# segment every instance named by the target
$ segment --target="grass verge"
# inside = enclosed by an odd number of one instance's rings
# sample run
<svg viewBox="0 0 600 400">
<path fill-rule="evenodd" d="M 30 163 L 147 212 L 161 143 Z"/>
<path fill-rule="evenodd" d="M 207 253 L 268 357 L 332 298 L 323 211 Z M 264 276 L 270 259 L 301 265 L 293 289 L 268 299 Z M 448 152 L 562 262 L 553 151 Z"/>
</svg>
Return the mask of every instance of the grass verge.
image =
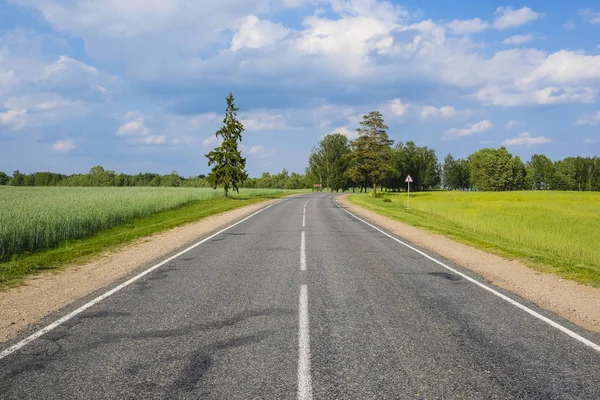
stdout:
<svg viewBox="0 0 600 400">
<path fill-rule="evenodd" d="M 457 241 L 509 259 L 519 259 L 536 270 L 555 274 L 591 286 L 600 287 L 600 237 L 598 229 L 600 225 L 600 194 L 565 192 L 517 192 L 495 193 L 451 192 L 411 193 L 411 209 L 406 209 L 406 194 L 384 193 L 376 199 L 364 194 L 348 196 L 349 201 L 356 205 L 401 222 L 447 236 Z"/>
<path fill-rule="evenodd" d="M 56 248 L 32 254 L 23 254 L 13 257 L 11 261 L 0 263 L 0 288 L 12 286 L 21 283 L 26 276 L 50 270 L 59 270 L 69 264 L 82 264 L 101 252 L 109 250 L 116 250 L 134 240 L 202 219 L 206 217 L 245 206 L 295 193 L 288 191 L 256 197 L 218 198 L 191 202 L 177 208 L 138 218 L 83 239 L 62 241 Z"/>
</svg>

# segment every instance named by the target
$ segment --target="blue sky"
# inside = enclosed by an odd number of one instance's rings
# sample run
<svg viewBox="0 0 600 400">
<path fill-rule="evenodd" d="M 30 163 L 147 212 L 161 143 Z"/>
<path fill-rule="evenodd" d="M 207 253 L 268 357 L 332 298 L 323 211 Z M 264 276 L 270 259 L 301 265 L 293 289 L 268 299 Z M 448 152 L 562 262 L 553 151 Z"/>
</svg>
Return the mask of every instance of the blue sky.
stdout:
<svg viewBox="0 0 600 400">
<path fill-rule="evenodd" d="M 352 139 L 361 116 L 374 109 L 382 111 L 392 139 L 436 148 L 440 160 L 449 153 L 462 158 L 482 147 L 504 146 L 527 161 L 533 153 L 543 153 L 555 159 L 576 155 L 600 155 L 600 6 L 597 1 L 540 0 L 518 3 L 475 0 L 414 0 L 398 1 L 352 0 L 223 0 L 217 2 L 182 0 L 0 0 L 0 171 L 54 171 L 66 173 L 85 172 L 94 165 L 129 173 L 146 171 L 169 173 L 174 170 L 186 176 L 209 172 L 204 154 L 216 145 L 213 133 L 220 127 L 228 92 L 233 92 L 246 129 L 243 144 L 250 175 L 287 170 L 303 172 L 310 149 L 327 133 L 340 132 Z"/>
</svg>

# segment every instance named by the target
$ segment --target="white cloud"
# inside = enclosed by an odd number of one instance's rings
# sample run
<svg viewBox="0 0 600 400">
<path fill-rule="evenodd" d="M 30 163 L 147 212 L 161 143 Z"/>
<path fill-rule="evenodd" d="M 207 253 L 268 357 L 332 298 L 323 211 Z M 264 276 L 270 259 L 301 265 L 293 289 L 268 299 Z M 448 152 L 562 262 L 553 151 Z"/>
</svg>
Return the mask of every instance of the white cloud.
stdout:
<svg viewBox="0 0 600 400">
<path fill-rule="evenodd" d="M 0 35 L 0 102 L 5 106 L 0 109 L 0 125 L 5 125 L 14 130 L 27 127 L 26 135 L 33 135 L 43 130 L 47 131 L 68 120 L 72 121 L 87 115 L 93 110 L 109 100 L 117 80 L 89 65 L 70 57 L 53 53 L 57 44 L 59 51 L 64 51 L 65 44 L 50 35 L 41 35 L 29 30 L 4 30 Z"/>
<path fill-rule="evenodd" d="M 576 120 L 575 125 L 596 125 L 600 124 L 600 111 L 595 114 L 591 116 L 587 116 L 580 118 L 577 122 Z"/>
<path fill-rule="evenodd" d="M 354 77 L 362 75 L 369 71 L 370 61 L 369 54 L 390 54 L 394 49 L 394 42 L 393 31 L 400 27 L 399 23 L 389 15 L 374 16 L 368 14 L 358 14 L 352 13 L 339 19 L 333 20 L 316 16 L 306 17 L 303 22 L 305 27 L 296 41 L 295 51 L 302 55 L 310 55 L 323 58 L 328 66 L 334 70 L 337 75 L 342 74 L 348 77 Z M 361 2 L 353 2 L 354 6 L 359 7 Z M 364 5 L 374 2 L 362 1 Z M 341 64 L 339 60 L 345 60 Z"/>
<path fill-rule="evenodd" d="M 405 115 L 406 111 L 409 106 L 407 104 L 403 104 L 401 100 L 399 99 L 395 99 L 389 102 L 389 108 L 392 113 L 397 116 L 401 116 Z"/>
<path fill-rule="evenodd" d="M 150 145 L 157 145 L 165 143 L 167 139 L 164 135 L 149 135 L 141 138 L 140 141 L 145 144 Z"/>
<path fill-rule="evenodd" d="M 126 140 L 130 143 L 145 145 L 159 145 L 167 142 L 167 137 L 163 134 L 151 134 L 150 130 L 146 126 L 144 117 L 138 112 L 127 112 L 125 115 L 125 122 L 118 128 L 117 135 L 129 138 Z"/>
<path fill-rule="evenodd" d="M 508 122 L 506 126 L 507 128 L 511 128 L 516 126 L 518 125 L 518 121 L 512 120 Z"/>
<path fill-rule="evenodd" d="M 345 136 L 349 140 L 354 140 L 359 137 L 358 136 L 358 132 L 355 130 L 350 129 L 345 126 L 344 126 L 333 129 L 331 132 L 324 135 L 323 136 L 334 134 L 340 134 Z"/>
<path fill-rule="evenodd" d="M 595 89 L 587 87 L 582 88 L 578 87 L 568 86 L 563 87 L 556 85 L 551 86 L 540 89 L 531 89 L 529 90 L 525 87 L 516 87 L 508 85 L 503 87 L 499 86 L 486 86 L 476 92 L 474 97 L 485 105 L 490 105 L 506 107 L 527 106 L 560 104 L 573 103 L 594 103 L 597 93 Z"/>
<path fill-rule="evenodd" d="M 502 145 L 509 146 L 533 146 L 541 144 L 547 144 L 552 142 L 552 139 L 542 136 L 535 137 L 531 137 L 528 132 L 524 132 L 516 138 L 509 139 L 504 141 Z"/>
<path fill-rule="evenodd" d="M 517 45 L 527 43 L 533 40 L 533 35 L 531 34 L 525 34 L 523 35 L 515 35 L 507 38 L 502 42 L 505 44 L 512 44 Z"/>
<path fill-rule="evenodd" d="M 392 21 L 392 22 L 401 20 L 409 16 L 408 12 L 403 8 L 394 4 L 389 1 L 367 0 L 328 0 L 333 10 L 344 17 L 365 16 L 388 22 Z"/>
<path fill-rule="evenodd" d="M 49 78 L 53 74 L 59 71 L 80 70 L 88 74 L 93 75 L 98 75 L 99 71 L 95 67 L 91 66 L 67 56 L 61 55 L 58 60 L 54 63 L 48 65 L 43 68 L 43 75 L 45 79 Z"/>
<path fill-rule="evenodd" d="M 493 124 L 488 120 L 484 120 L 477 123 L 470 124 L 461 129 L 454 128 L 449 130 L 445 132 L 443 139 L 448 139 L 454 137 L 463 137 L 485 132 L 493 128 Z"/>
<path fill-rule="evenodd" d="M 221 140 L 222 139 L 217 138 L 216 135 L 213 135 L 203 140 L 203 143 L 202 143 L 204 147 L 210 147 L 218 143 L 220 146 Z"/>
<path fill-rule="evenodd" d="M 439 108 L 428 106 L 422 107 L 419 115 L 422 120 L 426 120 L 432 118 L 453 118 L 457 116 L 458 112 L 451 106 L 443 106 Z"/>
<path fill-rule="evenodd" d="M 273 152 L 272 150 L 264 148 L 263 146 L 257 145 L 252 145 L 246 152 L 246 149 L 244 145 L 240 145 L 239 148 L 241 151 L 246 153 L 249 157 L 261 159 L 262 158 L 266 158 L 270 156 Z"/>
<path fill-rule="evenodd" d="M 54 151 L 60 152 L 67 153 L 75 149 L 75 144 L 73 140 L 71 139 L 62 139 L 64 140 L 59 140 L 51 145 Z"/>
<path fill-rule="evenodd" d="M 491 25 L 489 22 L 481 20 L 480 18 L 476 18 L 469 20 L 454 20 L 445 25 L 452 33 L 456 35 L 460 35 L 478 33 L 488 29 Z"/>
<path fill-rule="evenodd" d="M 274 113 L 262 111 L 258 111 L 256 112 L 241 114 L 241 121 L 244 126 L 244 129 L 248 131 L 269 131 L 287 128 L 287 124 L 284 115 L 278 113 Z"/>
<path fill-rule="evenodd" d="M 478 18 L 474 18 L 469 20 L 453 20 L 445 25 L 453 35 L 467 35 L 481 32 L 492 27 L 501 30 L 518 27 L 539 19 L 542 15 L 534 11 L 527 7 L 515 10 L 510 7 L 498 7 L 495 12 L 495 18 L 493 23 Z"/>
<path fill-rule="evenodd" d="M 531 75 L 521 80 L 520 83 L 525 84 L 529 84 L 535 81 L 545 81 L 554 83 L 573 84 L 588 80 L 600 80 L 600 55 L 587 55 L 576 52 L 565 50 L 561 50 L 546 57 L 536 68 Z"/>
<path fill-rule="evenodd" d="M 25 126 L 27 121 L 27 109 L 13 109 L 7 107 L 8 109 L 7 111 L 0 113 L 0 125 L 5 125 L 9 126 L 13 129 L 17 129 Z"/>
<path fill-rule="evenodd" d="M 252 145 L 248 151 L 248 154 L 251 156 L 258 156 L 263 155 L 265 154 L 265 150 L 264 147 L 256 145 Z"/>
<path fill-rule="evenodd" d="M 587 144 L 597 143 L 598 141 L 594 139 L 588 138 L 586 138 L 583 142 Z"/>
<path fill-rule="evenodd" d="M 138 118 L 133 120 L 125 122 L 119 127 L 118 132 L 118 136 L 145 136 L 149 134 L 149 130 L 146 128 L 145 123 L 143 118 Z"/>
<path fill-rule="evenodd" d="M 573 21 L 569 20 L 564 24 L 562 25 L 563 29 L 568 30 L 572 30 L 576 28 L 575 22 L 574 24 Z"/>
<path fill-rule="evenodd" d="M 342 119 L 344 120 L 342 124 L 347 125 L 356 124 L 360 121 L 361 117 L 354 108 L 335 104 L 325 104 L 314 108 L 306 119 L 312 121 L 314 125 L 318 126 L 320 128 L 328 129 L 333 125 L 337 125 L 341 123 L 337 122 Z"/>
<path fill-rule="evenodd" d="M 579 12 L 580 15 L 588 22 L 594 24 L 600 24 L 600 12 L 597 12 L 590 9 L 584 9 Z"/>
<path fill-rule="evenodd" d="M 260 19 L 254 15 L 250 15 L 243 20 L 241 25 L 234 35 L 231 44 L 231 50 L 234 52 L 244 48 L 259 49 L 263 47 L 271 46 L 283 38 L 289 33 L 289 29 L 280 24 Z"/>
<path fill-rule="evenodd" d="M 534 11 L 527 7 L 515 10 L 510 7 L 500 7 L 496 9 L 496 17 L 494 23 L 494 27 L 498 29 L 507 29 L 521 26 L 538 19 L 543 15 Z"/>
<path fill-rule="evenodd" d="M 400 99 L 394 99 L 383 105 L 384 113 L 388 111 L 397 116 L 410 116 L 412 115 L 417 116 L 422 120 L 426 120 L 434 118 L 455 118 L 461 113 L 467 113 L 465 112 L 460 112 L 451 106 L 443 106 L 439 108 L 432 106 L 420 106 L 411 104 L 404 102 Z"/>
</svg>

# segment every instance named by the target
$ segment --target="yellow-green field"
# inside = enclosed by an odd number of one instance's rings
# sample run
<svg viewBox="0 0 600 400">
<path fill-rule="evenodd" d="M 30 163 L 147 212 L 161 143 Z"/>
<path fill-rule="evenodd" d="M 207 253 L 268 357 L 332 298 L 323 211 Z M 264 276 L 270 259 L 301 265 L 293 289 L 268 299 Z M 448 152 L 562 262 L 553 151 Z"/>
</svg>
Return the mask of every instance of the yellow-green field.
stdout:
<svg viewBox="0 0 600 400">
<path fill-rule="evenodd" d="M 410 209 L 406 208 L 406 194 L 385 193 L 376 199 L 366 195 L 353 195 L 348 198 L 356 204 L 409 224 L 426 228 L 480 248 L 502 255 L 522 259 L 538 269 L 555 273 L 574 280 L 600 287 L 600 193 L 566 192 L 486 192 L 437 191 L 411 194 Z"/>
</svg>

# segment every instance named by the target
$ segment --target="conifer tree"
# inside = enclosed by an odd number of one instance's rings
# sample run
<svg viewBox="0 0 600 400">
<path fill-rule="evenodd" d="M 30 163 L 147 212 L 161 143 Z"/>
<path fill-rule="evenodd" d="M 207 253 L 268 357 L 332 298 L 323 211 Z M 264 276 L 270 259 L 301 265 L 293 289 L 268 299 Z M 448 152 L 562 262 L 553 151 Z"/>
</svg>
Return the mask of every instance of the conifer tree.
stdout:
<svg viewBox="0 0 600 400">
<path fill-rule="evenodd" d="M 238 143 L 242 141 L 243 124 L 237 118 L 237 112 L 239 109 L 235 107 L 233 94 L 231 92 L 227 98 L 227 107 L 225 117 L 223 121 L 224 126 L 216 132 L 216 137 L 222 140 L 221 146 L 217 147 L 204 156 L 208 158 L 208 166 L 214 165 L 207 179 L 211 185 L 215 190 L 219 186 L 223 186 L 225 193 L 226 198 L 230 189 L 232 189 L 239 193 L 239 186 L 249 177 L 245 170 L 246 163 L 246 159 L 241 156 L 241 152 L 238 148 Z"/>
<path fill-rule="evenodd" d="M 389 174 L 393 173 L 392 158 L 392 151 L 391 146 L 393 142 L 388 136 L 386 132 L 388 128 L 384 123 L 382 115 L 379 111 L 373 111 L 368 114 L 363 116 L 363 119 L 360 123 L 361 127 L 357 129 L 359 136 L 356 140 L 351 143 L 352 151 L 349 156 L 350 162 L 350 167 L 348 171 L 349 177 L 356 182 L 363 182 L 368 181 L 372 184 L 373 190 L 373 196 L 377 197 L 377 185 L 383 181 Z"/>
</svg>

